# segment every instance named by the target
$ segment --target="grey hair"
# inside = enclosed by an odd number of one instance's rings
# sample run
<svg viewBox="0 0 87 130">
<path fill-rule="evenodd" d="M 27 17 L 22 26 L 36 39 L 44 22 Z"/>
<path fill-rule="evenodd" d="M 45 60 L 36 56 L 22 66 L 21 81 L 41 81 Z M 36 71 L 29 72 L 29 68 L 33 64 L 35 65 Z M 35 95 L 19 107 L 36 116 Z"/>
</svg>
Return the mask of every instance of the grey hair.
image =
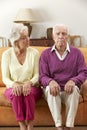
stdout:
<svg viewBox="0 0 87 130">
<path fill-rule="evenodd" d="M 13 25 L 13 27 L 11 31 L 10 38 L 9 38 L 11 42 L 11 45 L 14 46 L 15 46 L 15 41 L 16 41 L 20 38 L 21 34 L 24 30 L 28 30 L 27 26 L 26 26 L 21 23 L 22 24 L 16 23 Z"/>
<path fill-rule="evenodd" d="M 52 34 L 53 33 L 54 35 L 56 28 L 60 27 L 64 27 L 67 31 L 68 35 L 69 34 L 69 30 L 67 25 L 63 24 L 56 24 L 53 28 Z"/>
</svg>

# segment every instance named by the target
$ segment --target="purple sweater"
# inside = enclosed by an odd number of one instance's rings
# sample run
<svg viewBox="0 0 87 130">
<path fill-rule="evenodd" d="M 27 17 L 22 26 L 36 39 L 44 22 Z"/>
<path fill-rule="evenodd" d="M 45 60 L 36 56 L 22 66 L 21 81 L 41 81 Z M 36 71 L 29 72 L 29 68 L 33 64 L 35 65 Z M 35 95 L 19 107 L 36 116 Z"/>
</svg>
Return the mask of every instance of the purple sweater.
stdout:
<svg viewBox="0 0 87 130">
<path fill-rule="evenodd" d="M 45 88 L 48 85 L 51 80 L 53 80 L 57 81 L 57 82 L 60 86 L 62 90 L 63 90 L 65 83 L 69 80 L 73 80 L 78 87 L 80 87 L 83 82 L 84 82 L 87 77 L 87 68 L 85 63 L 84 58 L 82 54 L 79 49 L 72 47 L 70 47 L 70 52 L 68 52 L 68 53 L 64 60 L 61 61 L 57 56 L 55 52 L 56 51 L 51 51 L 51 47 L 47 49 L 42 53 L 42 54 L 40 58 L 40 82 Z"/>
</svg>

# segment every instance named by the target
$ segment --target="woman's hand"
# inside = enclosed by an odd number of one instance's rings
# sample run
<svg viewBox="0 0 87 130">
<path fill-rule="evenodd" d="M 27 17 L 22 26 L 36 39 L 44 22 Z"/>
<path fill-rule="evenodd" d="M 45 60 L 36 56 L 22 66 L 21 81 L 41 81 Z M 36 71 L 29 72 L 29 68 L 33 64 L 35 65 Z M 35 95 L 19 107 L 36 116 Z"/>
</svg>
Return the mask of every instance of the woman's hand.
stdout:
<svg viewBox="0 0 87 130">
<path fill-rule="evenodd" d="M 32 85 L 32 82 L 25 82 L 23 86 L 23 95 L 25 96 L 29 95 Z"/>
<path fill-rule="evenodd" d="M 13 87 L 13 94 L 16 96 L 20 96 L 22 93 L 22 87 L 19 83 L 15 82 L 12 87 Z"/>
<path fill-rule="evenodd" d="M 60 86 L 59 85 L 56 81 L 52 80 L 51 82 L 50 80 L 49 86 L 50 90 L 50 94 L 54 95 L 52 96 L 57 96 L 58 95 L 60 90 Z"/>
</svg>

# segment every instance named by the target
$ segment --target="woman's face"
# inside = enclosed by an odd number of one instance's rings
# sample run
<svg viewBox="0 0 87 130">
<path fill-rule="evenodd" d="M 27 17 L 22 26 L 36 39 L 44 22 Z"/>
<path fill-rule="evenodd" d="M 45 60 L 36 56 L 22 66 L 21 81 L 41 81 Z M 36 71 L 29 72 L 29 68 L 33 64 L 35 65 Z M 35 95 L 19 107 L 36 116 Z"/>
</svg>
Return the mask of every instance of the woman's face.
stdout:
<svg viewBox="0 0 87 130">
<path fill-rule="evenodd" d="M 24 30 L 21 34 L 20 38 L 19 39 L 16 44 L 17 45 L 19 49 L 24 49 L 28 47 L 29 45 L 29 40 L 28 31 Z"/>
</svg>

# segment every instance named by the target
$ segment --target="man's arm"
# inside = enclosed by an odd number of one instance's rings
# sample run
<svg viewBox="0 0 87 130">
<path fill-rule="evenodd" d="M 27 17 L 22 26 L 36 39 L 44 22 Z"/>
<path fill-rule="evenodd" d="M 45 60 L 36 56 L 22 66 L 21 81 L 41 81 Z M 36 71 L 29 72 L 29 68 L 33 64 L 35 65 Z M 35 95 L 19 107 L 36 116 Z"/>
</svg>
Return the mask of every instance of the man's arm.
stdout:
<svg viewBox="0 0 87 130">
<path fill-rule="evenodd" d="M 81 85 L 87 78 L 87 68 L 84 58 L 85 57 L 81 54 L 83 53 L 79 53 L 78 57 L 77 66 L 77 76 L 74 77 L 70 79 L 70 80 L 74 81 L 77 86 L 81 86 Z"/>
<path fill-rule="evenodd" d="M 40 64 L 39 68 L 40 76 L 40 82 L 45 88 L 47 86 L 52 79 L 50 76 L 49 68 L 48 63 L 48 57 L 47 59 L 48 55 L 47 57 L 45 53 L 42 53 L 41 57 L 40 58 Z M 50 64 L 50 63 L 49 62 L 49 64 Z"/>
</svg>

